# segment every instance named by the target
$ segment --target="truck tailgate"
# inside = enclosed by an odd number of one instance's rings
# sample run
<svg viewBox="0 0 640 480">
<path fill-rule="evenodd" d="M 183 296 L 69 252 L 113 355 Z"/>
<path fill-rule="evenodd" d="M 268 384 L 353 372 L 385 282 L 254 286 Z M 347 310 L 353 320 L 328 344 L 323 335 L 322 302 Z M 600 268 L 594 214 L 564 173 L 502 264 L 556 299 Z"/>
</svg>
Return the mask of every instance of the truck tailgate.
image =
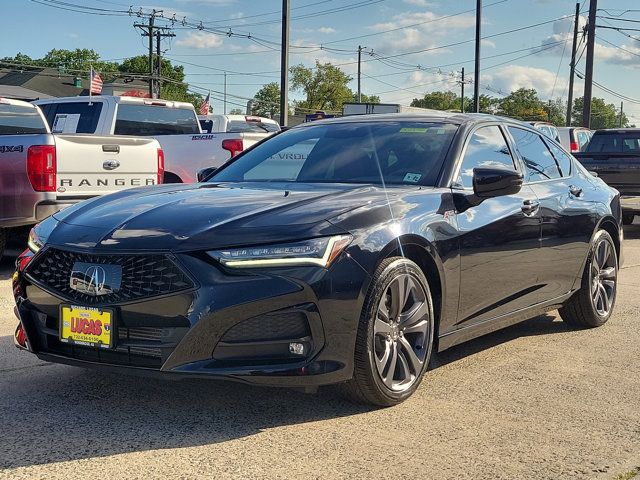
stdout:
<svg viewBox="0 0 640 480">
<path fill-rule="evenodd" d="M 596 172 L 601 179 L 610 186 L 619 190 L 622 195 L 640 195 L 640 158 L 637 154 L 625 153 L 597 153 L 583 152 L 574 155 L 584 166 L 587 170 Z"/>
<path fill-rule="evenodd" d="M 62 135 L 55 135 L 57 162 L 57 198 L 96 196 L 128 188 L 157 184 L 159 142 L 149 138 L 135 138 L 124 136 Z"/>
</svg>

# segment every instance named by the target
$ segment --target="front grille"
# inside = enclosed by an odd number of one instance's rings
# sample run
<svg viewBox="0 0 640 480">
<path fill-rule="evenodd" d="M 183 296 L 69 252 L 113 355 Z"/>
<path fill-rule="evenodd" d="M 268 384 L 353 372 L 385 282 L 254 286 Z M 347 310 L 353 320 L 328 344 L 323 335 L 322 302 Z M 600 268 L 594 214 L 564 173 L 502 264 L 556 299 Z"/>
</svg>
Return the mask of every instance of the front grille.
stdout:
<svg viewBox="0 0 640 480">
<path fill-rule="evenodd" d="M 284 312 L 280 313 L 274 313 L 258 316 L 238 323 L 226 332 L 221 341 L 230 343 L 239 342 L 251 342 L 302 338 L 310 335 L 309 325 L 305 315 L 301 312 Z"/>
<path fill-rule="evenodd" d="M 30 263 L 26 273 L 29 279 L 49 292 L 84 305 L 112 304 L 177 293 L 194 287 L 193 281 L 165 254 L 133 255 L 88 254 L 71 252 L 50 248 L 37 257 Z M 103 296 L 93 296 L 70 288 L 70 277 L 75 262 L 117 265 L 122 266 L 122 282 L 118 291 Z"/>
</svg>

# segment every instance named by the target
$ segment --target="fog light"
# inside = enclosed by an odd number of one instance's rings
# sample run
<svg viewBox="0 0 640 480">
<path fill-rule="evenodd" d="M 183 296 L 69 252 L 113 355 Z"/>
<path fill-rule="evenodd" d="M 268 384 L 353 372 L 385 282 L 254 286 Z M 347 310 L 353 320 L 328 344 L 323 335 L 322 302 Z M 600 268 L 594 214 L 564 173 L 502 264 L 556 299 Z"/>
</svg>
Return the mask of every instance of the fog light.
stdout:
<svg viewBox="0 0 640 480">
<path fill-rule="evenodd" d="M 305 345 L 302 343 L 291 342 L 293 343 L 289 343 L 289 349 L 290 353 L 297 355 L 304 355 Z"/>
</svg>

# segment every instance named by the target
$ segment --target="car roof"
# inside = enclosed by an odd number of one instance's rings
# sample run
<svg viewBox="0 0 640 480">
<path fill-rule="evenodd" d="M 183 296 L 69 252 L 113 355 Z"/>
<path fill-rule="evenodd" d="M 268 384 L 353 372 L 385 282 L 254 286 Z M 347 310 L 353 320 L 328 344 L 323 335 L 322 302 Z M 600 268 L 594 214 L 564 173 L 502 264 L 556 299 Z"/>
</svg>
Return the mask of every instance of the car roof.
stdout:
<svg viewBox="0 0 640 480">
<path fill-rule="evenodd" d="M 614 128 L 612 129 L 601 129 L 595 130 L 595 133 L 630 133 L 639 132 L 640 128 Z"/>
<path fill-rule="evenodd" d="M 429 112 L 418 112 L 396 113 L 377 114 L 351 115 L 320 120 L 304 123 L 292 128 L 303 128 L 315 125 L 350 123 L 375 122 L 404 121 L 428 121 L 459 124 L 468 123 L 496 122 L 501 123 L 508 123 L 513 125 L 531 127 L 528 123 L 511 118 L 488 114 L 480 113 L 454 113 L 442 111 L 433 111 Z"/>
</svg>

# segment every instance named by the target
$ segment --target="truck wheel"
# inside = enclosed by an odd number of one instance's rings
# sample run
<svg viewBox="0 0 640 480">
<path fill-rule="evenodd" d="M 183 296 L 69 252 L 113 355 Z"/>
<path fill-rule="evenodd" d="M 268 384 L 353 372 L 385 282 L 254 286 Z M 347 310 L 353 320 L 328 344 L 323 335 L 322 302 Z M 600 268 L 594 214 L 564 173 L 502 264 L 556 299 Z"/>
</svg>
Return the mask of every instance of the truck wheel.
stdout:
<svg viewBox="0 0 640 480">
<path fill-rule="evenodd" d="M 580 288 L 559 310 L 560 315 L 564 322 L 575 327 L 584 328 L 589 328 L 601 326 L 610 318 L 615 304 L 617 289 L 618 260 L 615 245 L 609 233 L 601 229 L 594 238 L 584 270 Z"/>
<path fill-rule="evenodd" d="M 633 213 L 624 213 L 623 211 L 622 218 L 623 225 L 630 225 L 633 223 L 635 216 L 635 214 Z"/>
<path fill-rule="evenodd" d="M 2 259 L 6 243 L 7 232 L 5 228 L 0 228 L 0 259 Z"/>
</svg>

